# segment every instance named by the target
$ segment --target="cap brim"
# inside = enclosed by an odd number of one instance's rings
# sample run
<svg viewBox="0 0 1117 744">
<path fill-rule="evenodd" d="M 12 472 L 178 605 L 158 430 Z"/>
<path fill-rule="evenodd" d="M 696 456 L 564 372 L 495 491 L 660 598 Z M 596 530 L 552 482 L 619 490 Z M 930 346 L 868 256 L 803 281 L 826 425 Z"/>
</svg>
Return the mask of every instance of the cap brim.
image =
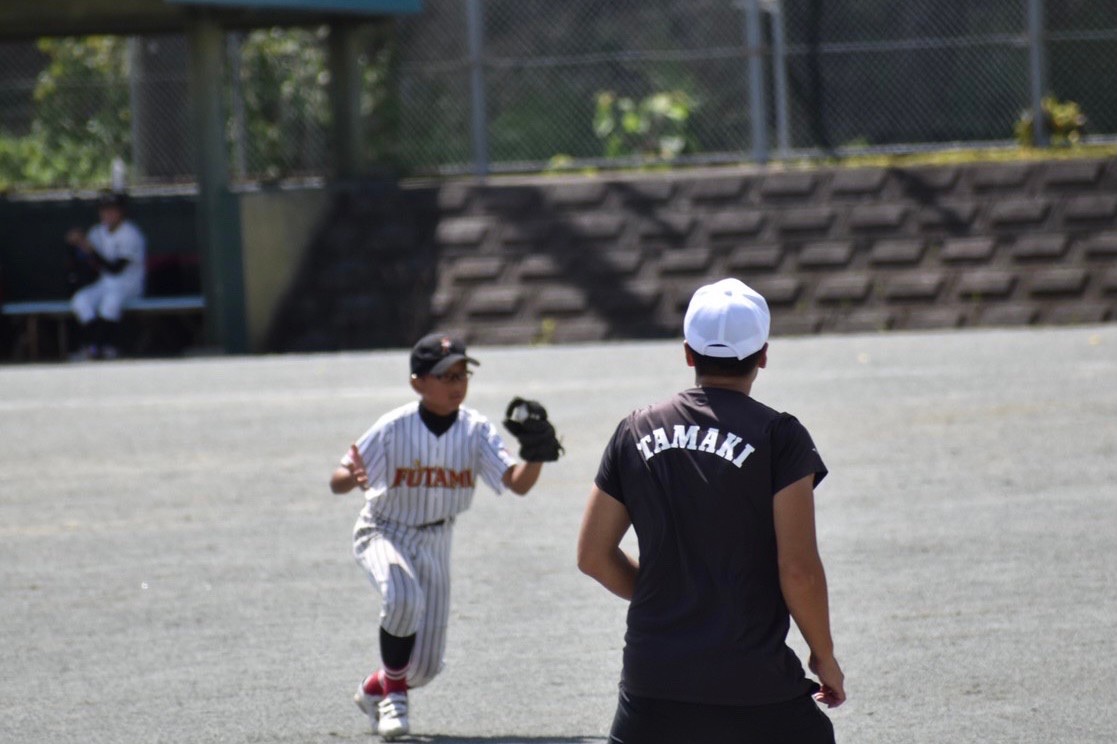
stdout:
<svg viewBox="0 0 1117 744">
<path fill-rule="evenodd" d="M 435 375 L 441 374 L 460 361 L 464 361 L 470 364 L 479 365 L 478 361 L 464 354 L 450 354 L 440 359 L 427 373 Z"/>
</svg>

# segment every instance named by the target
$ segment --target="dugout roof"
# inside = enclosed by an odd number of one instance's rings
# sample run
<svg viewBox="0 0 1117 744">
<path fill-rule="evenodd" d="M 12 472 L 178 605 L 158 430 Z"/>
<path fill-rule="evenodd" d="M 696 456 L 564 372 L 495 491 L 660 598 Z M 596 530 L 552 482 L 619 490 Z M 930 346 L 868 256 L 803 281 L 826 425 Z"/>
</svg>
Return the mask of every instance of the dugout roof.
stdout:
<svg viewBox="0 0 1117 744">
<path fill-rule="evenodd" d="M 252 28 L 282 25 L 312 25 L 337 22 L 346 19 L 363 19 L 418 12 L 421 0 L 35 0 L 14 2 L 0 1 L 0 39 L 38 38 L 43 36 L 120 35 L 137 35 L 159 33 L 181 33 L 187 30 L 192 19 L 202 12 L 210 16 L 226 28 Z"/>
</svg>

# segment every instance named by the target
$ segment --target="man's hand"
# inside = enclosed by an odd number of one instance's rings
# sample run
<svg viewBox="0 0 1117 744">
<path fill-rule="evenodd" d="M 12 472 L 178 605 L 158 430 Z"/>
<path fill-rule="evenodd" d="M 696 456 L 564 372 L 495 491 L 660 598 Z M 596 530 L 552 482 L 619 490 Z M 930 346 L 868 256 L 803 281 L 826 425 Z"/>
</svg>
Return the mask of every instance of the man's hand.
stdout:
<svg viewBox="0 0 1117 744">
<path fill-rule="evenodd" d="M 821 661 L 812 653 L 809 660 L 809 668 L 818 678 L 822 689 L 814 695 L 815 700 L 831 708 L 836 708 L 846 701 L 844 686 L 844 675 L 836 659 L 832 656 L 826 661 Z"/>
</svg>

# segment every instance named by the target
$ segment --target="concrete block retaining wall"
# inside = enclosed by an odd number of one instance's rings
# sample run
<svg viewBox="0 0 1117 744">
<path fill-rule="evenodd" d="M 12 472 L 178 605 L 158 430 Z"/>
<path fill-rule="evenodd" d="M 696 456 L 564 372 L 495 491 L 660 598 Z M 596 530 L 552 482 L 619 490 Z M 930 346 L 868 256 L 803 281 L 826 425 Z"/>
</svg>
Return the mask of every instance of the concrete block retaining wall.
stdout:
<svg viewBox="0 0 1117 744">
<path fill-rule="evenodd" d="M 567 342 L 680 336 L 685 305 L 697 285 L 733 274 L 769 298 L 775 335 L 1017 325 L 1091 323 L 1117 320 L 1117 158 L 918 168 L 823 169 L 791 172 L 717 171 L 469 183 L 349 192 L 338 196 L 311 249 L 308 263 L 273 329 L 271 346 L 279 350 L 407 346 L 416 335 L 435 327 L 461 332 L 471 343 Z"/>
</svg>

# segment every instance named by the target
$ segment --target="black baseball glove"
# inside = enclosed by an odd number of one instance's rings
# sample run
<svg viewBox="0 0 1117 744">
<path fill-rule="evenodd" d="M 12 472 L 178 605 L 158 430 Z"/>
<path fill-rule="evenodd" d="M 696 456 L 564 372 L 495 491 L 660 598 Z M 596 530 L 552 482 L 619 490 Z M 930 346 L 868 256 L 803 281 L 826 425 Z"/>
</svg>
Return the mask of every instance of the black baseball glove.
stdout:
<svg viewBox="0 0 1117 744">
<path fill-rule="evenodd" d="M 555 462 L 565 450 L 558 440 L 553 425 L 547 420 L 547 411 L 539 402 L 516 397 L 508 405 L 503 425 L 520 443 L 520 457 L 526 462 Z"/>
</svg>

